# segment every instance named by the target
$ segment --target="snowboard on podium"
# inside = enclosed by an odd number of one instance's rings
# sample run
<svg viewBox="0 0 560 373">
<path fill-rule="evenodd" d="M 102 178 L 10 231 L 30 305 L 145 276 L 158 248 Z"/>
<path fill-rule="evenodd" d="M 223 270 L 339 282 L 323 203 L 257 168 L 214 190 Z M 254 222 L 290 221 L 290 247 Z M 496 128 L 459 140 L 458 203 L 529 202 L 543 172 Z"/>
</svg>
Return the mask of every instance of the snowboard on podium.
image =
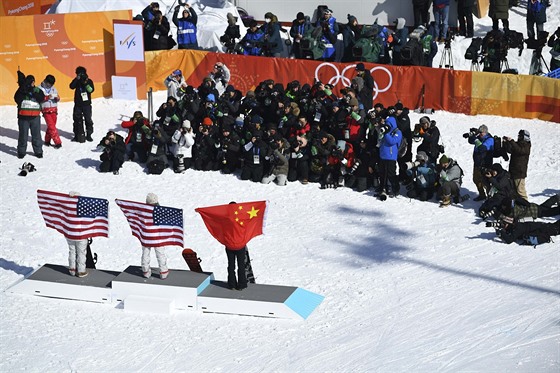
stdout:
<svg viewBox="0 0 560 373">
<path fill-rule="evenodd" d="M 197 254 L 191 249 L 187 249 L 182 250 L 182 255 L 190 270 L 194 272 L 203 273 L 202 269 L 200 265 L 201 259 L 197 257 Z"/>
<path fill-rule="evenodd" d="M 246 249 L 245 252 L 245 269 L 247 281 L 249 283 L 255 283 L 255 277 L 253 271 L 249 254 L 248 249 Z"/>
</svg>

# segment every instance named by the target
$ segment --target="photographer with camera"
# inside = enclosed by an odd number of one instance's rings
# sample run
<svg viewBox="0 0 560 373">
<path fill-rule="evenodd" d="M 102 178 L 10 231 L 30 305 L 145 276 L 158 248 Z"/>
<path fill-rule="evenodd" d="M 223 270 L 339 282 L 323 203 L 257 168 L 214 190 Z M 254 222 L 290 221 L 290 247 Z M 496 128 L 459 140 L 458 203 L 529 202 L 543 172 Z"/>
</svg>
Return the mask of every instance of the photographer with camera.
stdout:
<svg viewBox="0 0 560 373">
<path fill-rule="evenodd" d="M 262 178 L 261 183 L 264 184 L 268 184 L 274 181 L 279 186 L 286 186 L 289 167 L 289 162 L 290 146 L 288 141 L 279 134 L 275 134 L 269 145 L 269 154 L 268 156 L 269 170 L 266 175 Z"/>
<path fill-rule="evenodd" d="M 283 50 L 283 44 L 282 39 L 280 35 L 280 30 L 281 26 L 278 20 L 277 16 L 270 12 L 267 12 L 264 17 L 266 22 L 260 27 L 264 35 L 263 41 L 262 48 L 264 52 L 264 56 L 271 57 L 281 57 Z"/>
<path fill-rule="evenodd" d="M 403 139 L 401 131 L 398 128 L 394 117 L 386 113 L 380 114 L 381 122 L 378 129 L 380 140 L 379 146 L 380 164 L 380 192 L 376 195 L 381 201 L 385 201 L 388 197 L 394 197 L 398 195 L 400 190 L 400 186 L 398 178 L 396 174 L 396 169 L 399 147 Z"/>
<path fill-rule="evenodd" d="M 471 128 L 468 133 L 463 134 L 463 137 L 467 139 L 469 143 L 474 145 L 473 156 L 473 181 L 478 191 L 479 195 L 473 201 L 482 201 L 486 199 L 487 195 L 487 190 L 484 182 L 482 168 L 486 169 L 491 167 L 493 162 L 494 140 L 493 136 L 488 132 L 488 128 L 486 125 L 482 125 L 477 128 Z"/>
<path fill-rule="evenodd" d="M 540 32 L 544 31 L 544 24 L 546 21 L 546 5 L 543 4 L 541 0 L 527 0 L 527 14 L 526 18 L 527 28 L 527 37 L 530 39 L 534 39 L 536 35 Z M 536 32 L 535 34 L 535 24 L 536 26 Z"/>
<path fill-rule="evenodd" d="M 243 158 L 244 160 L 240 176 L 241 180 L 250 180 L 259 184 L 262 181 L 264 174 L 265 157 L 268 153 L 268 148 L 266 144 L 262 139 L 263 134 L 261 130 L 253 130 L 250 139 L 243 148 Z"/>
<path fill-rule="evenodd" d="M 234 172 L 239 168 L 240 160 L 241 140 L 237 132 L 235 132 L 230 123 L 222 123 L 222 135 L 220 138 L 221 148 L 218 152 L 218 162 L 222 173 L 226 174 L 230 174 Z"/>
<path fill-rule="evenodd" d="M 324 46 L 324 50 L 320 60 L 329 61 L 334 61 L 336 54 L 336 48 L 337 36 L 339 32 L 339 28 L 336 19 L 332 14 L 332 10 L 328 9 L 325 9 L 322 15 L 317 20 L 314 27 L 319 27 L 321 30 L 321 37 L 320 41 Z"/>
<path fill-rule="evenodd" d="M 462 184 L 463 171 L 456 161 L 451 158 L 448 158 L 444 153 L 439 160 L 439 166 L 437 170 L 439 170 L 438 179 L 437 183 L 439 187 L 437 194 L 441 198 L 440 207 L 446 207 L 450 205 L 453 197 L 453 203 L 460 203 L 460 188 Z"/>
<path fill-rule="evenodd" d="M 550 71 L 554 71 L 560 67 L 560 25 L 556 31 L 552 34 L 548 40 L 547 45 L 551 48 L 550 52 L 551 56 L 550 65 Z"/>
<path fill-rule="evenodd" d="M 182 121 L 179 108 L 177 99 L 173 96 L 169 96 L 166 102 L 162 103 L 156 113 L 158 120 L 161 129 L 166 132 L 168 138 L 174 134 L 176 130 L 180 128 Z"/>
<path fill-rule="evenodd" d="M 224 92 L 226 88 L 229 83 L 231 75 L 229 68 L 222 62 L 216 62 L 208 76 L 214 83 L 214 85 L 218 93 L 216 97 L 220 96 Z"/>
<path fill-rule="evenodd" d="M 503 148 L 506 152 L 511 154 L 511 157 L 509 165 L 509 171 L 518 195 L 528 201 L 528 197 L 525 186 L 525 180 L 527 176 L 528 165 L 531 147 L 530 133 L 526 130 L 519 130 L 517 141 L 509 137 L 503 137 Z"/>
<path fill-rule="evenodd" d="M 161 11 L 153 9 L 153 18 L 146 23 L 144 37 L 146 45 L 145 47 L 146 51 L 165 50 L 171 49 L 174 46 L 169 43 L 170 39 L 175 43 L 175 41 L 169 36 L 170 29 L 170 25 L 167 17 L 163 15 Z"/>
<path fill-rule="evenodd" d="M 178 49 L 192 49 L 196 50 L 199 49 L 197 38 L 197 25 L 198 17 L 194 8 L 184 0 L 180 0 L 178 5 L 175 7 L 172 19 L 172 21 L 177 28 L 177 39 Z M 178 18 L 178 13 L 182 5 L 184 7 L 181 18 Z"/>
<path fill-rule="evenodd" d="M 101 163 L 99 170 L 101 173 L 112 172 L 117 176 L 121 167 L 125 160 L 126 148 L 123 137 L 117 134 L 113 131 L 108 131 L 105 137 L 101 141 L 98 146 L 103 149 L 100 157 Z"/>
<path fill-rule="evenodd" d="M 167 155 L 168 151 L 169 135 L 161 128 L 161 124 L 159 120 L 153 122 L 153 128 L 148 136 L 149 141 L 148 156 L 146 163 L 148 174 L 160 175 L 168 166 L 168 159 Z"/>
<path fill-rule="evenodd" d="M 192 151 L 195 140 L 195 136 L 189 120 L 184 120 L 180 129 L 176 130 L 171 139 L 170 151 L 173 156 L 173 168 L 175 173 L 181 173 L 192 167 Z"/>
<path fill-rule="evenodd" d="M 264 40 L 265 35 L 262 29 L 258 27 L 258 23 L 253 19 L 249 21 L 249 22 L 246 34 L 239 43 L 243 50 L 243 55 L 261 56 L 263 52 L 262 47 Z"/>
<path fill-rule="evenodd" d="M 406 186 L 408 198 L 417 199 L 421 201 L 427 201 L 433 197 L 435 188 L 436 176 L 435 165 L 429 161 L 427 154 L 423 151 L 419 151 L 416 156 L 415 161 L 407 162 L 405 163 L 406 169 L 406 174 L 408 177 L 409 182 Z"/>
<path fill-rule="evenodd" d="M 517 197 L 517 194 L 509 173 L 503 169 L 502 165 L 495 163 L 489 168 L 483 168 L 482 171 L 485 177 L 484 182 L 488 191 L 488 199 L 483 203 L 479 209 L 479 216 L 484 219 L 497 210 L 498 206 L 506 199 L 511 200 Z"/>
<path fill-rule="evenodd" d="M 342 110 L 346 111 L 345 123 L 345 127 L 343 129 L 343 137 L 341 138 L 352 143 L 352 145 L 357 146 L 361 140 L 365 138 L 366 130 L 365 122 L 366 114 L 365 110 L 360 108 L 359 102 L 357 98 L 352 98 L 348 103 L 347 107 Z"/>
<path fill-rule="evenodd" d="M 86 140 L 92 142 L 93 140 L 91 136 L 93 132 L 92 107 L 91 95 L 95 89 L 93 81 L 88 77 L 86 67 L 78 66 L 75 71 L 76 76 L 71 82 L 69 86 L 70 89 L 74 90 L 73 126 L 74 138 L 70 141 L 84 143 Z M 84 122 L 85 124 L 85 131 L 84 128 Z"/>
<path fill-rule="evenodd" d="M 441 146 L 439 145 L 440 133 L 435 120 L 430 120 L 430 117 L 425 116 L 420 119 L 419 124 L 415 125 L 415 130 L 413 136 L 417 139 L 422 139 L 422 143 L 418 146 L 417 151 L 424 151 L 429 158 L 429 163 L 435 164 L 438 158 L 441 151 Z"/>
<path fill-rule="evenodd" d="M 188 86 L 184 89 L 184 93 L 181 98 L 178 102 L 178 109 L 180 116 L 183 120 L 187 119 L 192 122 L 194 121 L 201 106 L 201 100 L 198 94 L 192 86 Z"/>
<path fill-rule="evenodd" d="M 129 131 L 125 141 L 126 148 L 129 160 L 137 159 L 141 163 L 145 163 L 147 160 L 147 154 L 149 143 L 148 136 L 151 131 L 151 126 L 148 119 L 144 117 L 141 111 L 136 111 L 130 120 L 121 122 L 121 126 Z"/>
<path fill-rule="evenodd" d="M 210 117 L 204 117 L 198 129 L 195 139 L 194 150 L 194 166 L 195 170 L 206 171 L 217 170 L 217 155 L 220 144 L 217 138 L 217 128 Z"/>
<path fill-rule="evenodd" d="M 39 158 L 43 158 L 43 151 L 42 147 L 43 143 L 41 136 L 41 125 L 40 120 L 41 108 L 40 104 L 45 100 L 45 95 L 39 88 L 35 86 L 35 79 L 33 75 L 25 76 L 22 72 L 18 70 L 18 88 L 14 95 L 14 100 L 17 104 L 18 116 L 18 136 L 17 155 L 19 159 L 25 157 L 27 148 L 29 132 L 31 132 L 32 140 L 32 145 L 35 156 Z"/>
<path fill-rule="evenodd" d="M 185 90 L 188 85 L 186 82 L 180 69 L 176 69 L 164 80 L 164 84 L 167 88 L 167 97 L 171 96 L 179 100 L 184 94 Z"/>
<path fill-rule="evenodd" d="M 141 13 L 144 24 L 145 28 L 146 27 L 148 23 L 154 19 L 155 13 L 155 12 L 159 11 L 160 7 L 159 3 L 157 2 L 151 2 L 148 6 L 143 9 Z"/>
<path fill-rule="evenodd" d="M 364 64 L 361 62 L 357 64 L 355 69 L 357 73 L 357 76 L 363 79 L 363 86 L 360 91 L 356 92 L 358 97 L 360 101 L 363 105 L 363 109 L 367 112 L 373 108 L 373 91 L 375 87 L 374 80 L 369 69 L 366 69 Z"/>
<path fill-rule="evenodd" d="M 222 115 L 224 117 L 229 116 L 233 118 L 238 117 L 241 105 L 242 95 L 241 91 L 235 89 L 234 85 L 227 85 L 225 90 L 223 94 L 219 97 L 218 104 L 218 110 Z"/>
</svg>

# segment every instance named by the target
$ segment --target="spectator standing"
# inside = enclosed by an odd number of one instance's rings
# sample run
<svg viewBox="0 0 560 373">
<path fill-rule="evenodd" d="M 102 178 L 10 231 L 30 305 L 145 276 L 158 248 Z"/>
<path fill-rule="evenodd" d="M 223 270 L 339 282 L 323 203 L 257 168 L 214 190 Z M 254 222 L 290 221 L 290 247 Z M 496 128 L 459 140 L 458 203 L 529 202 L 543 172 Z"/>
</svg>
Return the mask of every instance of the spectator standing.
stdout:
<svg viewBox="0 0 560 373">
<path fill-rule="evenodd" d="M 43 156 L 41 133 L 40 115 L 41 111 L 40 103 L 44 101 L 45 97 L 44 93 L 37 87 L 35 87 L 35 79 L 33 75 L 28 75 L 26 78 L 22 73 L 18 71 L 18 81 L 19 87 L 14 96 L 14 100 L 17 104 L 18 116 L 18 136 L 17 155 L 21 160 L 26 154 L 29 130 L 31 132 L 32 140 L 32 145 L 34 153 L 37 158 L 42 158 Z"/>
<path fill-rule="evenodd" d="M 283 45 L 282 40 L 280 34 L 280 29 L 281 25 L 278 21 L 277 16 L 270 12 L 265 13 L 265 23 L 261 26 L 264 36 L 263 50 L 265 56 L 274 57 L 281 57 L 281 53 L 283 52 Z"/>
<path fill-rule="evenodd" d="M 197 25 L 198 17 L 196 11 L 187 3 L 185 3 L 181 18 L 177 18 L 181 5 L 177 5 L 174 10 L 174 13 L 172 19 L 177 28 L 177 39 L 178 49 L 199 49 L 197 38 Z"/>
<path fill-rule="evenodd" d="M 558 27 L 554 34 L 551 35 L 548 41 L 547 45 L 551 48 L 550 52 L 551 56 L 550 65 L 550 70 L 553 71 L 560 68 L 560 27 Z"/>
<path fill-rule="evenodd" d="M 349 22 L 341 28 L 341 32 L 343 36 L 343 41 L 344 49 L 341 63 L 342 62 L 350 62 L 355 60 L 352 51 L 356 41 L 361 35 L 362 27 L 355 16 L 348 14 L 347 17 Z"/>
<path fill-rule="evenodd" d="M 318 19 L 315 26 L 321 28 L 322 30 L 321 42 L 324 44 L 325 48 L 321 60 L 334 61 L 336 55 L 336 51 L 335 47 L 339 30 L 338 24 L 333 14 L 332 10 L 326 9 L 324 12 L 322 17 Z"/>
<path fill-rule="evenodd" d="M 528 165 L 531 147 L 531 144 L 529 131 L 525 130 L 519 130 L 517 141 L 505 136 L 503 145 L 506 152 L 511 154 L 509 168 L 509 172 L 512 179 L 518 195 L 527 201 L 528 201 L 528 197 L 525 186 L 525 180 L 527 176 Z"/>
<path fill-rule="evenodd" d="M 147 44 L 145 49 L 148 51 L 161 50 L 165 50 L 170 49 L 169 40 L 170 25 L 168 19 L 163 15 L 161 11 L 155 10 L 153 14 L 153 18 L 147 24 L 145 28 L 145 39 Z"/>
<path fill-rule="evenodd" d="M 539 0 L 527 0 L 527 16 L 526 20 L 527 26 L 527 35 L 529 39 L 534 39 L 538 34 L 540 32 L 544 31 L 544 24 L 546 21 L 546 6 Z M 535 34 L 535 24 L 536 26 L 536 32 Z"/>
<path fill-rule="evenodd" d="M 488 127 L 485 125 L 481 125 L 477 130 L 469 132 L 469 134 L 465 134 L 468 138 L 468 142 L 474 145 L 473 158 L 473 181 L 478 191 L 479 195 L 473 201 L 481 201 L 486 199 L 487 195 L 483 175 L 483 170 L 492 167 L 494 146 L 494 140 L 492 136 L 488 131 Z"/>
<path fill-rule="evenodd" d="M 55 144 L 52 144 L 55 149 L 59 149 L 62 146 L 60 137 L 56 126 L 57 124 L 58 108 L 57 108 L 60 98 L 57 90 L 54 86 L 55 82 L 55 77 L 49 73 L 40 85 L 40 88 L 43 92 L 45 96 L 45 100 L 41 104 L 41 110 L 47 126 L 45 137 L 45 146 L 51 146 L 51 138 Z"/>
<path fill-rule="evenodd" d="M 392 55 L 393 59 L 393 64 L 398 66 L 402 65 L 401 58 L 401 49 L 404 47 L 408 40 L 408 29 L 405 25 L 406 22 L 404 18 L 399 18 L 394 22 L 396 25 L 396 30 L 393 36 L 393 43 L 392 41 L 393 53 Z"/>
<path fill-rule="evenodd" d="M 473 11 L 475 0 L 458 0 L 457 9 L 459 24 L 460 35 L 470 38 L 473 37 L 474 32 L 473 29 Z"/>
<path fill-rule="evenodd" d="M 357 93 L 360 101 L 363 105 L 363 109 L 367 112 L 373 108 L 373 98 L 374 80 L 372 76 L 370 71 L 366 69 L 364 64 L 360 62 L 356 66 L 357 76 L 362 78 L 364 84 L 362 89 Z"/>
<path fill-rule="evenodd" d="M 489 9 L 488 14 L 492 20 L 492 30 L 499 30 L 499 21 L 501 19 L 504 30 L 505 31 L 509 30 L 509 0 L 490 0 L 489 5 Z"/>
<path fill-rule="evenodd" d="M 429 10 L 430 0 L 412 0 L 413 9 L 414 17 L 414 29 L 422 25 L 426 27 L 429 23 Z"/>
<path fill-rule="evenodd" d="M 438 38 L 439 42 L 443 43 L 447 37 L 448 28 L 448 24 L 449 10 L 450 0 L 434 0 L 433 5 L 433 9 L 435 24 L 436 38 Z"/>
<path fill-rule="evenodd" d="M 298 12 L 295 19 L 293 20 L 292 25 L 289 32 L 291 37 L 293 41 L 292 50 L 293 56 L 297 59 L 303 58 L 303 54 L 301 48 L 301 42 L 305 34 L 311 26 L 310 22 L 309 17 L 305 16 L 303 12 Z"/>
<path fill-rule="evenodd" d="M 184 93 L 184 91 L 188 85 L 185 80 L 180 69 L 176 69 L 164 80 L 164 83 L 167 88 L 167 97 L 171 96 L 179 100 Z"/>
</svg>

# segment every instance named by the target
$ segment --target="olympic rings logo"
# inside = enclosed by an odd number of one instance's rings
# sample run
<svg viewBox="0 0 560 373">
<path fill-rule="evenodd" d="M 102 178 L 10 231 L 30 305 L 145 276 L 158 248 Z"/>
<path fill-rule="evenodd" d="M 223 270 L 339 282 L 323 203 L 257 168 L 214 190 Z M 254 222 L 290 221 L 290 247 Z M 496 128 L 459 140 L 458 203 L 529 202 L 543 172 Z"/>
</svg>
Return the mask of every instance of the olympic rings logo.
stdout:
<svg viewBox="0 0 560 373">
<path fill-rule="evenodd" d="M 351 86 L 351 79 L 346 76 L 347 70 L 354 70 L 356 65 L 351 65 L 347 66 L 340 72 L 337 67 L 334 63 L 325 62 L 317 66 L 315 73 L 315 78 L 318 82 L 319 78 L 319 72 L 323 67 L 332 69 L 334 74 L 326 83 L 330 84 L 335 86 L 341 83 L 345 86 Z M 373 99 L 374 100 L 377 98 L 378 94 L 388 91 L 392 85 L 393 78 L 391 73 L 386 67 L 380 66 L 376 66 L 369 70 L 373 74 L 377 70 L 383 71 L 387 74 L 388 78 L 387 86 L 381 89 L 379 87 L 376 80 L 374 78 Z"/>
</svg>

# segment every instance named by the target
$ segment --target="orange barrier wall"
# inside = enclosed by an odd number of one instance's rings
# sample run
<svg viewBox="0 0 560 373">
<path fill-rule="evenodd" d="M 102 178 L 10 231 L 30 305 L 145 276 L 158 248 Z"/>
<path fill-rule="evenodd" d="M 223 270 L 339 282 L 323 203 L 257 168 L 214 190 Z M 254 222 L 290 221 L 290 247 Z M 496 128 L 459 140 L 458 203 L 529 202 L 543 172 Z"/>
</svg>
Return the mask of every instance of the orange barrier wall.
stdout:
<svg viewBox="0 0 560 373">
<path fill-rule="evenodd" d="M 94 98 L 111 96 L 111 76 L 115 74 L 114 58 L 113 19 L 131 19 L 131 13 L 128 9 L 123 11 L 43 15 L 12 17 L 0 17 L 0 34 L 2 38 L 0 45 L 0 105 L 14 105 L 13 95 L 17 87 L 17 74 L 18 66 L 25 75 L 34 75 L 38 85 L 48 73 L 56 77 L 56 86 L 63 101 L 73 100 L 73 92 L 68 87 L 75 74 L 75 68 L 80 65 L 87 68 L 89 77 L 95 82 Z"/>
<path fill-rule="evenodd" d="M 366 67 L 371 70 L 376 83 L 374 94 L 374 102 L 380 102 L 386 105 L 393 105 L 399 99 L 409 108 L 420 108 L 422 86 L 425 84 L 424 107 L 472 115 L 485 114 L 524 118 L 537 118 L 560 123 L 560 80 L 542 77 L 522 75 L 513 75 L 419 67 L 406 67 L 365 63 Z M 231 84 L 243 92 L 252 89 L 260 82 L 269 78 L 285 85 L 289 82 L 296 79 L 303 83 L 312 83 L 314 78 L 334 85 L 337 90 L 349 85 L 356 73 L 354 67 L 356 63 L 348 64 L 303 60 L 243 56 L 199 51 L 179 50 L 146 52 L 147 84 L 155 90 L 164 90 L 163 81 L 170 72 L 178 68 L 182 70 L 188 83 L 196 88 L 218 60 L 223 62 L 231 69 Z"/>
</svg>

